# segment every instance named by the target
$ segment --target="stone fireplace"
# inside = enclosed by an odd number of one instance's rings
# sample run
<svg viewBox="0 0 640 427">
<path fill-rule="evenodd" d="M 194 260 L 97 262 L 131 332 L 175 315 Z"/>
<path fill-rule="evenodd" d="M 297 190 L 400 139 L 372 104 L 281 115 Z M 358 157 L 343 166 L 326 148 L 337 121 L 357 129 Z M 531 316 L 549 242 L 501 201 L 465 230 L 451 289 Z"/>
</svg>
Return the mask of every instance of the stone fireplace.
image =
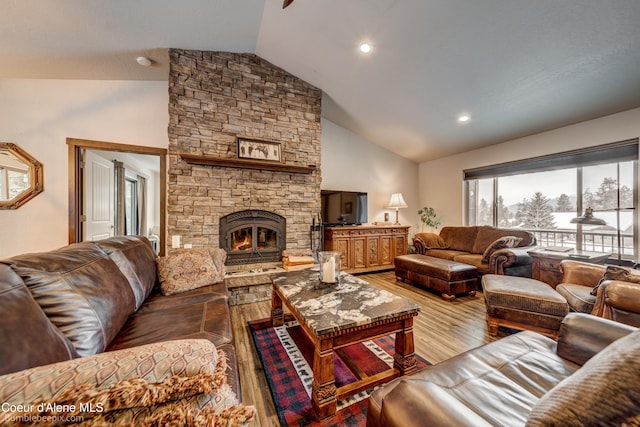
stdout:
<svg viewBox="0 0 640 427">
<path fill-rule="evenodd" d="M 260 210 L 246 210 L 226 215 L 220 219 L 220 247 L 227 251 L 227 265 L 249 264 L 281 261 L 282 252 L 285 248 L 285 239 L 286 221 L 284 217 L 271 212 Z"/>
<path fill-rule="evenodd" d="M 282 250 L 303 251 L 310 249 L 310 228 L 312 219 L 320 212 L 321 91 L 297 77 L 253 54 L 170 49 L 169 107 L 168 191 L 167 195 L 168 243 L 175 234 L 181 236 L 181 241 L 194 247 L 224 247 L 228 244 L 237 245 L 228 249 L 228 267 L 249 261 L 259 263 L 266 261 L 263 256 L 280 262 Z M 288 167 L 260 169 L 238 166 L 238 137 L 279 144 L 281 160 L 276 164 Z M 258 225 L 244 226 L 232 225 L 233 231 L 229 231 L 229 224 L 242 217 L 258 221 Z M 187 157 L 217 159 L 216 164 L 202 164 L 186 161 Z M 310 172 L 297 172 L 296 167 L 310 167 Z M 281 227 L 270 221 L 274 218 L 282 219 Z M 257 212 L 268 212 L 266 216 L 252 216 Z M 251 245 L 245 242 L 251 236 Z"/>
</svg>

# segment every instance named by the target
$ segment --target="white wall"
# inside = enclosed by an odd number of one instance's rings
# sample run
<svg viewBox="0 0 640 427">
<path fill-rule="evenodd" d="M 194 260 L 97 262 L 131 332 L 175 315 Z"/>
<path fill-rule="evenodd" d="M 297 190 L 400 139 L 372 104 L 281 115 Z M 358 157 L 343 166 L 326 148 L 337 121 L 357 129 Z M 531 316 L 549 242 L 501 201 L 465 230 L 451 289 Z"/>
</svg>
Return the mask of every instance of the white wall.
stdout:
<svg viewBox="0 0 640 427">
<path fill-rule="evenodd" d="M 16 210 L 0 210 L 0 258 L 27 252 L 45 251 L 68 244 L 68 180 L 67 137 L 166 148 L 168 144 L 167 130 L 168 122 L 168 91 L 166 82 L 0 79 L 0 141 L 16 143 L 44 164 L 44 192 Z"/>
<path fill-rule="evenodd" d="M 640 137 L 640 108 L 639 108 L 542 133 L 436 160 L 419 164 L 419 204 L 434 207 L 443 218 L 443 225 L 461 225 L 463 221 L 463 170 L 566 151 Z"/>
<path fill-rule="evenodd" d="M 401 192 L 409 208 L 399 209 L 399 222 L 404 225 L 411 225 L 410 235 L 419 231 L 417 227 L 419 223 L 417 212 L 420 207 L 418 201 L 418 165 L 379 146 L 374 144 L 328 120 L 322 119 L 321 153 L 322 173 L 322 189 L 357 191 L 368 192 L 368 219 L 370 223 L 384 221 L 384 212 L 389 212 L 391 222 L 395 222 L 395 211 L 386 208 L 392 193 Z"/>
</svg>

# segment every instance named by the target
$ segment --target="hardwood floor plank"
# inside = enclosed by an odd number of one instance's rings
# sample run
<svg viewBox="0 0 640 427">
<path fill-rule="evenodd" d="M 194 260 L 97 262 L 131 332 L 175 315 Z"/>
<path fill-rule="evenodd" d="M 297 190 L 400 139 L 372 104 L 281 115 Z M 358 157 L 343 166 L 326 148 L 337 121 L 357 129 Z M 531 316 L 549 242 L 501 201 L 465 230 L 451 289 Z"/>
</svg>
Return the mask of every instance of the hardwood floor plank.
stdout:
<svg viewBox="0 0 640 427">
<path fill-rule="evenodd" d="M 444 301 L 439 294 L 431 292 L 414 285 L 397 281 L 392 270 L 378 273 L 363 274 L 358 277 L 388 291 L 412 300 L 421 306 L 421 312 L 414 320 L 415 352 L 434 364 L 468 350 L 497 339 L 489 335 L 484 300 L 482 292 L 478 292 L 475 297 L 462 296 L 451 302 Z M 249 321 L 270 317 L 270 301 L 261 302 L 230 307 L 234 338 L 234 342 L 238 359 L 243 403 L 256 406 L 258 416 L 250 425 L 254 427 L 270 427 L 279 425 L 262 364 L 247 325 Z M 500 330 L 498 338 L 507 334 Z"/>
</svg>

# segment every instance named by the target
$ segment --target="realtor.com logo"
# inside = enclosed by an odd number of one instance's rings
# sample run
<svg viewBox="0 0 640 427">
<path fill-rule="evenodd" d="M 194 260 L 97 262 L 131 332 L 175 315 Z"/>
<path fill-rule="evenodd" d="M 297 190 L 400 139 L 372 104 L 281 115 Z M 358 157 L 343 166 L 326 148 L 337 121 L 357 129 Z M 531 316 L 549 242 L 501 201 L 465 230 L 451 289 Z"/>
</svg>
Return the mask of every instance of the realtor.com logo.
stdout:
<svg viewBox="0 0 640 427">
<path fill-rule="evenodd" d="M 42 403 L 35 405 L 30 404 L 24 405 L 5 402 L 0 407 L 3 413 L 8 414 L 14 414 L 10 417 L 12 422 L 17 423 L 78 423 L 84 421 L 84 417 L 76 414 L 87 413 L 101 413 L 105 410 L 102 403 L 80 403 L 79 405 L 71 404 L 60 405 L 53 403 Z"/>
</svg>

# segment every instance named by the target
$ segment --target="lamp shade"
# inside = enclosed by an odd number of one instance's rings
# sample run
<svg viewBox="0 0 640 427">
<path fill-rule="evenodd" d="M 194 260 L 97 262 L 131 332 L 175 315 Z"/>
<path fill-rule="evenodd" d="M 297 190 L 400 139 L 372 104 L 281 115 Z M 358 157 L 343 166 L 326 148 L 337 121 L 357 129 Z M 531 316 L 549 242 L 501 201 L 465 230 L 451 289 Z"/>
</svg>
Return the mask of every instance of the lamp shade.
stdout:
<svg viewBox="0 0 640 427">
<path fill-rule="evenodd" d="M 392 193 L 390 201 L 387 207 L 390 208 L 396 208 L 394 209 L 403 208 L 407 208 L 408 206 L 405 201 L 401 193 Z"/>
<path fill-rule="evenodd" d="M 582 216 L 576 217 L 570 220 L 570 223 L 580 224 L 595 225 L 606 225 L 606 221 L 602 219 L 594 217 L 592 208 L 588 207 L 585 212 Z"/>
</svg>

